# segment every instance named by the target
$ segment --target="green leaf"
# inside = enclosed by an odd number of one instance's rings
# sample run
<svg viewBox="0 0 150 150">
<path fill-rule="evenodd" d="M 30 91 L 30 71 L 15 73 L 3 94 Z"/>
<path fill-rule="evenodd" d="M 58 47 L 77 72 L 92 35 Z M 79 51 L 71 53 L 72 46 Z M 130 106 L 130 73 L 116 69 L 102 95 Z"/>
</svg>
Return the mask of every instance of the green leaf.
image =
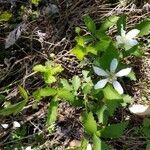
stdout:
<svg viewBox="0 0 150 150">
<path fill-rule="evenodd" d="M 93 150 L 109 150 L 110 149 L 107 144 L 100 140 L 101 139 L 94 134 L 93 137 Z"/>
<path fill-rule="evenodd" d="M 105 100 L 106 105 L 108 109 L 109 116 L 112 116 L 116 110 L 120 105 L 120 104 L 122 101 L 121 102 L 117 100 L 118 101 L 114 100 L 107 100 L 109 99 Z"/>
<path fill-rule="evenodd" d="M 108 126 L 107 126 L 103 129 L 101 131 L 101 136 L 104 138 L 119 138 L 123 133 L 128 124 L 127 122 L 121 122 L 123 123 L 112 124 Z"/>
<path fill-rule="evenodd" d="M 0 22 L 5 21 L 11 20 L 9 19 L 12 17 L 12 13 L 8 12 L 9 11 L 5 11 L 1 14 L 0 15 Z"/>
<path fill-rule="evenodd" d="M 27 92 L 22 86 L 18 86 L 18 89 L 22 97 L 26 100 L 28 100 L 29 97 L 28 96 Z"/>
<path fill-rule="evenodd" d="M 83 20 L 84 18 L 84 22 L 87 28 L 91 33 L 95 33 L 96 29 L 96 26 L 93 20 L 92 20 L 90 16 L 84 16 Z"/>
<path fill-rule="evenodd" d="M 118 34 L 121 35 L 121 30 L 123 24 L 123 28 L 125 31 L 126 26 L 126 22 L 127 16 L 126 15 L 122 15 L 122 17 L 121 15 L 117 22 L 117 26 Z"/>
<path fill-rule="evenodd" d="M 86 49 L 79 45 L 76 45 L 72 50 L 71 48 L 71 53 L 75 55 L 80 61 L 83 60 L 84 56 L 86 56 L 88 54 L 86 50 Z"/>
<path fill-rule="evenodd" d="M 1 110 L 0 111 L 0 115 L 7 116 L 11 115 L 11 114 L 15 115 L 21 111 L 26 104 L 27 102 L 27 100 L 22 100 L 24 101 L 21 101 L 15 104 L 7 106 L 9 107 L 4 108 Z"/>
<path fill-rule="evenodd" d="M 131 72 L 126 76 L 130 78 L 130 80 L 135 81 L 136 81 L 136 78 L 135 73 L 132 69 Z"/>
<path fill-rule="evenodd" d="M 145 128 L 149 127 L 150 129 L 150 118 L 144 118 L 143 123 L 143 127 L 147 127 Z"/>
<path fill-rule="evenodd" d="M 58 89 L 57 92 L 58 97 L 68 101 L 68 102 L 73 103 L 75 99 L 75 98 L 73 94 L 73 92 L 72 94 L 69 90 L 65 89 Z"/>
<path fill-rule="evenodd" d="M 75 39 L 77 43 L 77 45 L 79 45 L 83 47 L 85 46 L 85 42 L 84 37 L 80 36 L 76 36 Z"/>
<path fill-rule="evenodd" d="M 51 73 L 47 72 L 44 74 L 44 79 L 45 83 L 49 84 L 53 83 L 57 81 L 55 77 L 56 76 L 51 75 Z"/>
<path fill-rule="evenodd" d="M 31 0 L 32 4 L 37 5 L 39 4 L 41 0 L 32 0 L 32 2 Z"/>
<path fill-rule="evenodd" d="M 142 49 L 138 47 L 138 45 L 134 46 L 128 50 L 124 50 L 122 53 L 123 53 L 123 57 L 131 56 L 132 54 L 132 56 L 141 57 L 143 54 L 143 50 Z"/>
<path fill-rule="evenodd" d="M 110 27 L 116 24 L 119 18 L 118 16 L 111 16 L 109 17 L 104 21 L 100 27 L 100 31 L 104 31 L 108 29 Z"/>
<path fill-rule="evenodd" d="M 33 71 L 38 72 L 46 72 L 47 71 L 46 67 L 40 64 L 38 65 L 37 65 L 33 67 Z"/>
<path fill-rule="evenodd" d="M 150 144 L 149 142 L 146 146 L 146 150 L 150 150 Z"/>
<path fill-rule="evenodd" d="M 123 103 L 121 105 L 125 107 L 126 105 L 131 103 L 133 101 L 132 97 L 126 94 L 127 95 L 123 95 Z"/>
<path fill-rule="evenodd" d="M 73 88 L 66 79 L 61 79 L 60 82 L 62 85 L 64 89 L 68 89 L 70 91 L 74 90 L 73 89 Z"/>
<path fill-rule="evenodd" d="M 135 26 L 136 29 L 140 30 L 140 33 L 137 35 L 141 37 L 142 36 L 144 36 L 150 34 L 150 20 L 145 20 Z"/>
<path fill-rule="evenodd" d="M 81 81 L 79 77 L 80 76 L 74 75 L 76 76 L 73 76 L 72 80 L 72 84 L 75 91 L 77 91 L 81 85 Z"/>
<path fill-rule="evenodd" d="M 44 87 L 46 88 L 39 89 L 34 92 L 33 91 L 33 95 L 34 99 L 38 101 L 45 97 L 50 96 L 55 96 L 57 94 L 57 90 L 49 87 Z"/>
<path fill-rule="evenodd" d="M 110 43 L 109 47 L 107 48 L 105 52 L 99 60 L 100 64 L 100 65 L 104 70 L 107 69 L 107 71 L 110 67 L 110 64 L 113 59 L 116 58 L 116 60 L 119 56 L 119 53 L 118 52 L 115 48 L 113 44 L 114 43 Z"/>
<path fill-rule="evenodd" d="M 48 109 L 47 121 L 47 125 L 49 126 L 53 124 L 57 119 L 58 105 L 57 96 L 53 98 L 50 103 Z"/>
<path fill-rule="evenodd" d="M 108 114 L 106 105 L 101 105 L 103 106 L 99 106 L 96 113 L 98 118 L 98 122 L 103 124 L 107 124 L 108 118 Z"/>
<path fill-rule="evenodd" d="M 92 112 L 88 112 L 90 113 L 85 114 L 85 116 L 83 116 L 83 124 L 84 128 L 87 133 L 92 134 L 96 133 L 97 129 L 97 125 Z"/>
<path fill-rule="evenodd" d="M 110 45 L 112 41 L 110 38 L 102 38 L 101 41 L 98 41 L 95 46 L 96 51 L 100 52 L 101 51 L 106 51 Z"/>
<path fill-rule="evenodd" d="M 103 90 L 104 95 L 105 99 L 110 100 L 120 100 L 118 101 L 122 100 L 122 96 L 110 85 L 107 85 Z"/>
</svg>

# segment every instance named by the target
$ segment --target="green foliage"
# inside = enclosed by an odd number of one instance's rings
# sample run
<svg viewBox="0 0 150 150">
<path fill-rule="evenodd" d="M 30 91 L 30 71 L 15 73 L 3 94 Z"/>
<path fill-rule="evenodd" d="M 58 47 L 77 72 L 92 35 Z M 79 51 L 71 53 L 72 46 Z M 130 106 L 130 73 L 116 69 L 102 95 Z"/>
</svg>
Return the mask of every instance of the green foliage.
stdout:
<svg viewBox="0 0 150 150">
<path fill-rule="evenodd" d="M 109 27 L 114 26 L 117 22 L 119 18 L 119 16 L 111 16 L 109 17 L 102 23 L 100 27 L 100 31 L 106 31 Z"/>
<path fill-rule="evenodd" d="M 8 12 L 9 11 L 5 11 L 1 13 L 0 16 L 0 22 L 5 21 L 9 21 L 12 16 L 12 13 Z"/>
<path fill-rule="evenodd" d="M 117 29 L 120 36 L 121 34 L 121 30 L 123 24 L 123 28 L 125 31 L 126 25 L 127 16 L 126 15 L 122 15 L 122 17 L 121 15 L 117 21 Z"/>
<path fill-rule="evenodd" d="M 49 126 L 54 123 L 55 123 L 55 122 L 57 118 L 57 113 L 58 109 L 57 111 L 58 107 L 58 104 L 57 97 L 58 96 L 54 97 L 51 101 L 49 105 L 47 117 L 47 126 Z"/>
<path fill-rule="evenodd" d="M 127 126 L 129 124 L 126 122 L 121 122 L 123 123 L 112 124 L 108 126 L 107 126 L 102 130 L 101 131 L 101 137 L 106 138 L 119 138 L 123 133 L 123 132 Z"/>
<path fill-rule="evenodd" d="M 56 82 L 56 77 L 55 77 L 57 74 L 62 72 L 63 70 L 64 69 L 60 66 L 62 65 L 56 64 L 55 63 L 51 61 L 48 61 L 44 64 L 46 65 L 42 65 L 40 64 L 35 66 L 33 69 L 35 72 L 41 72 L 43 74 L 44 80 L 46 83 L 50 84 Z"/>
<path fill-rule="evenodd" d="M 0 111 L 0 115 L 7 116 L 11 115 L 11 114 L 15 115 L 21 111 L 26 104 L 27 102 L 27 100 L 22 100 L 24 101 L 21 101 L 15 104 L 7 106 L 9 107 L 4 108 L 1 110 Z"/>
<path fill-rule="evenodd" d="M 100 27 L 98 28 L 95 23 L 90 16 L 85 16 L 84 21 L 87 31 L 82 32 L 82 28 L 77 27 L 74 31 L 78 34 L 75 38 L 76 43 L 75 47 L 72 48 L 70 52 L 74 54 L 81 61 L 81 67 L 84 61 L 84 63 L 86 70 L 82 70 L 82 76 L 75 75 L 70 79 L 61 78 L 61 76 L 57 77 L 63 70 L 62 66 L 51 61 L 47 61 L 45 65 L 37 64 L 33 69 L 34 72 L 39 72 L 41 73 L 45 83 L 42 87 L 36 90 L 32 93 L 32 96 L 35 100 L 37 104 L 43 99 L 47 97 L 50 100 L 48 109 L 47 118 L 47 126 L 51 127 L 57 119 L 58 105 L 60 101 L 67 101 L 72 105 L 80 108 L 83 107 L 82 123 L 84 130 L 92 139 L 93 150 L 105 150 L 110 149 L 108 145 L 104 142 L 109 138 L 119 138 L 123 133 L 128 124 L 127 122 L 122 121 L 115 124 L 111 123 L 109 117 L 113 118 L 113 116 L 117 109 L 121 107 L 125 107 L 127 104 L 132 102 L 132 97 L 126 94 L 121 93 L 115 90 L 114 86 L 117 76 L 115 71 L 119 71 L 117 70 L 111 71 L 110 66 L 112 60 L 116 60 L 119 67 L 126 66 L 128 65 L 120 64 L 126 57 L 130 56 L 134 56 L 138 57 L 143 54 L 142 49 L 140 45 L 132 46 L 128 51 L 122 46 L 119 50 L 115 41 L 107 34 L 107 30 L 113 26 L 116 26 L 120 35 L 121 31 L 121 27 L 123 26 L 125 31 L 127 16 L 112 16 L 108 17 L 105 21 L 101 23 Z M 29 98 L 28 94 L 25 89 L 19 86 L 19 90 L 21 95 L 24 99 L 23 101 L 0 110 L 0 114 L 3 115 L 15 114 L 21 111 Z M 109 81 L 102 88 L 96 89 L 94 85 L 97 81 L 100 75 L 98 75 L 96 79 L 95 74 L 98 74 L 98 73 L 93 74 L 93 66 L 97 66 L 101 67 L 100 72 L 105 75 L 101 75 Z M 149 28 L 148 21 L 145 21 L 137 25 L 137 29 L 140 29 L 140 36 L 146 35 L 146 32 L 149 32 Z M 149 136 L 149 121 L 145 120 L 143 124 L 143 133 L 145 136 Z M 87 150 L 88 140 L 84 138 L 82 142 L 80 147 L 74 149 L 78 150 Z M 129 79 L 136 81 L 136 77 L 133 69 L 128 75 Z M 33 2 L 31 3 L 38 5 L 39 1 Z M 108 72 L 110 72 L 112 77 L 108 77 Z M 105 69 L 103 72 L 101 69 Z"/>
<path fill-rule="evenodd" d="M 139 36 L 141 37 L 146 35 L 150 34 L 150 20 L 145 20 L 141 22 L 135 26 L 135 28 L 140 30 Z"/>
<path fill-rule="evenodd" d="M 87 28 L 90 32 L 94 34 L 96 31 L 96 26 L 94 22 L 90 16 L 84 16 L 84 22 Z"/>
<path fill-rule="evenodd" d="M 32 2 L 31 0 L 32 4 L 37 5 L 42 1 L 40 0 L 32 0 Z"/>
<path fill-rule="evenodd" d="M 85 114 L 84 113 L 83 120 L 83 124 L 84 128 L 87 133 L 92 134 L 96 133 L 97 129 L 97 125 L 92 112 L 90 112 Z"/>
</svg>

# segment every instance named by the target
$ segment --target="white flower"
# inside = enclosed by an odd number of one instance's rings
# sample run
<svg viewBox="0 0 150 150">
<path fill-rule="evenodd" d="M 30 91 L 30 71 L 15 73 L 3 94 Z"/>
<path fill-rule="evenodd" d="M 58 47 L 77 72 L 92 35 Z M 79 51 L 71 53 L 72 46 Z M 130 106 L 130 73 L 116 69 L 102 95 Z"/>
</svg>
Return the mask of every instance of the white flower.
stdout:
<svg viewBox="0 0 150 150">
<path fill-rule="evenodd" d="M 135 40 L 135 37 L 139 34 L 140 30 L 136 29 L 133 29 L 126 34 L 126 32 L 123 28 L 123 26 L 122 24 L 121 31 L 121 35 L 118 35 L 116 38 L 118 47 L 119 46 L 124 46 L 126 50 L 128 50 L 134 46 L 138 44 L 137 40 Z"/>
<path fill-rule="evenodd" d="M 102 69 L 98 67 L 93 66 L 95 67 L 93 67 L 95 73 L 99 76 L 107 77 L 104 79 L 102 79 L 99 81 L 97 83 L 94 87 L 95 89 L 99 89 L 105 87 L 105 86 L 108 82 L 112 84 L 114 88 L 119 94 L 123 94 L 123 89 L 121 85 L 117 80 L 118 76 L 119 77 L 127 76 L 131 71 L 131 68 L 127 68 L 123 69 L 116 73 L 115 72 L 117 68 L 118 64 L 118 60 L 114 58 L 111 62 L 110 67 L 110 71 L 105 71 Z"/>
<path fill-rule="evenodd" d="M 24 149 L 27 150 L 32 150 L 31 146 L 28 146 Z"/>
<path fill-rule="evenodd" d="M 21 126 L 19 122 L 15 121 L 13 123 L 13 128 L 19 128 Z"/>
<path fill-rule="evenodd" d="M 88 143 L 87 148 L 86 150 L 92 150 L 92 146 L 93 145 L 89 144 Z"/>
<path fill-rule="evenodd" d="M 1 126 L 5 129 L 6 129 L 10 126 L 7 124 L 1 124 Z"/>
</svg>

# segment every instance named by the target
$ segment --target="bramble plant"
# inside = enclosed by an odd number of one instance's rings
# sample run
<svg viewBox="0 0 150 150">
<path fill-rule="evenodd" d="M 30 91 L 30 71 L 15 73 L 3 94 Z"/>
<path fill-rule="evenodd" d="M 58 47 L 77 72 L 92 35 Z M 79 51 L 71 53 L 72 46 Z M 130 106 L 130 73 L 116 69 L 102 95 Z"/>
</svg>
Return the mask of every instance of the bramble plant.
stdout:
<svg viewBox="0 0 150 150">
<path fill-rule="evenodd" d="M 142 56 L 142 43 L 137 38 L 146 35 L 150 28 L 150 21 L 144 21 L 134 27 L 134 29 L 130 31 L 126 34 L 125 29 L 127 16 L 113 16 L 109 17 L 98 27 L 95 23 L 89 16 L 85 16 L 84 21 L 87 30 L 83 32 L 81 28 L 77 27 L 75 31 L 76 31 L 77 35 L 75 39 L 76 41 L 76 45 L 70 52 L 76 56 L 82 63 L 83 60 L 86 64 L 86 68 L 82 70 L 82 78 L 76 75 L 69 79 L 62 78 L 58 75 L 63 71 L 63 68 L 58 64 L 51 60 L 46 62 L 45 65 L 38 64 L 33 68 L 34 72 L 40 72 L 42 75 L 45 82 L 44 87 L 38 89 L 30 96 L 34 98 L 36 105 L 44 98 L 47 97 L 51 98 L 49 105 L 47 116 L 47 127 L 53 125 L 57 119 L 57 112 L 59 101 L 63 100 L 67 101 L 74 106 L 84 108 L 81 118 L 85 133 L 85 138 L 81 141 L 81 146 L 75 149 L 82 150 L 86 150 L 90 142 L 93 150 L 105 150 L 110 149 L 110 145 L 106 144 L 105 140 L 120 137 L 123 133 L 128 124 L 128 121 L 123 121 L 113 124 L 109 123 L 109 117 L 113 116 L 113 115 L 117 108 L 126 106 L 126 104 L 132 102 L 132 97 L 128 95 L 126 90 L 121 85 L 119 81 L 123 83 L 126 78 L 120 79 L 119 77 L 126 76 L 132 80 L 136 80 L 135 74 L 131 65 L 127 65 L 122 63 L 125 58 L 129 56 L 135 56 L 139 57 Z M 21 87 L 19 87 L 22 96 L 24 100 L 14 105 L 9 106 L 0 111 L 0 115 L 6 115 L 15 114 L 22 110 L 27 101 L 31 97 L 28 97 L 28 93 Z M 107 30 L 112 27 L 117 27 L 118 33 L 116 39 L 112 39 L 107 33 Z M 105 77 L 101 80 L 100 76 Z M 86 135 L 90 135 L 88 139 Z M 16 112 L 16 105 L 18 109 Z"/>
</svg>

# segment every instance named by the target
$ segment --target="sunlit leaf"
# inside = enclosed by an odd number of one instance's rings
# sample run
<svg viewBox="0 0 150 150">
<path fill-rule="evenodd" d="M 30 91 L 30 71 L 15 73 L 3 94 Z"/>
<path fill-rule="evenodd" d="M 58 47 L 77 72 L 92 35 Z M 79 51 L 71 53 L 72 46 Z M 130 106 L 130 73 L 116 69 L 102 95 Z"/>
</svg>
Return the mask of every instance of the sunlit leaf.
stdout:
<svg viewBox="0 0 150 150">
<path fill-rule="evenodd" d="M 5 11 L 1 13 L 0 16 L 0 22 L 3 21 L 7 21 L 12 17 L 12 13 L 8 12 L 9 11 Z"/>
<path fill-rule="evenodd" d="M 103 90 L 104 96 L 106 99 L 111 100 L 120 100 L 118 101 L 122 100 L 122 96 L 119 94 L 118 93 L 111 85 L 107 85 Z"/>
<path fill-rule="evenodd" d="M 90 112 L 86 114 L 83 116 L 83 124 L 84 128 L 87 133 L 92 134 L 96 133 L 97 129 L 97 125 L 92 112 Z"/>
<path fill-rule="evenodd" d="M 107 144 L 102 141 L 101 140 L 101 139 L 94 134 L 93 137 L 93 150 L 109 150 L 110 149 Z"/>
<path fill-rule="evenodd" d="M 54 89 L 49 87 L 44 87 L 46 88 L 39 89 L 34 92 L 33 91 L 33 95 L 34 99 L 38 101 L 39 100 L 40 100 L 45 97 L 50 96 L 55 96 L 57 94 L 57 90 Z"/>
<path fill-rule="evenodd" d="M 49 126 L 54 123 L 57 119 L 58 105 L 57 96 L 53 98 L 50 103 L 48 108 L 47 121 L 47 125 Z"/>
<path fill-rule="evenodd" d="M 100 27 L 100 29 L 101 31 L 106 30 L 110 27 L 116 24 L 119 18 L 118 16 L 109 16 L 102 24 Z"/>
<path fill-rule="evenodd" d="M 76 76 L 73 76 L 72 80 L 72 84 L 75 91 L 77 91 L 81 85 L 81 81 L 79 77 L 80 76 L 74 75 Z"/>
</svg>

